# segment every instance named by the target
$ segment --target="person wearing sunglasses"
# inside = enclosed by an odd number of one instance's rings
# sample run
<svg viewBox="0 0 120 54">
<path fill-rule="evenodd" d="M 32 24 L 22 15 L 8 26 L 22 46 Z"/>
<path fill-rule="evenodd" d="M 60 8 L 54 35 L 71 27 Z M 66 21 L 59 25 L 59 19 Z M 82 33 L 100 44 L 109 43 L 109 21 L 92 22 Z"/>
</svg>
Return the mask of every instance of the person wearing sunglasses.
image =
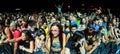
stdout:
<svg viewBox="0 0 120 54">
<path fill-rule="evenodd" d="M 52 24 L 50 28 L 50 34 L 49 32 L 50 37 L 49 35 L 50 38 L 48 40 L 48 46 L 47 44 L 50 54 L 64 54 L 65 50 L 65 37 L 66 37 L 64 33 L 63 34 L 63 30 L 59 23 L 56 23 L 56 22 Z"/>
</svg>

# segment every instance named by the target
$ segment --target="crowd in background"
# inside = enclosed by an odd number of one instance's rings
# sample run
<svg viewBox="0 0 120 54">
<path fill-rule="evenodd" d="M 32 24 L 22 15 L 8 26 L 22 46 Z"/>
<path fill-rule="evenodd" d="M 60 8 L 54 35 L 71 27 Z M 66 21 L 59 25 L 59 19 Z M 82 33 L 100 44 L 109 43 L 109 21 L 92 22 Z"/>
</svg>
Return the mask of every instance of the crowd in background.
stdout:
<svg viewBox="0 0 120 54">
<path fill-rule="evenodd" d="M 115 15 L 110 12 L 110 9 L 106 9 L 106 11 L 107 13 L 102 12 L 102 9 L 96 9 L 98 10 L 89 13 L 83 12 L 79 12 L 77 11 L 64 13 L 60 10 L 58 10 L 58 13 L 51 12 L 47 12 L 33 13 L 32 14 L 26 13 L 0 13 L 0 54 L 120 54 L 120 38 L 119 40 L 120 34 L 120 26 L 119 17 Z"/>
</svg>

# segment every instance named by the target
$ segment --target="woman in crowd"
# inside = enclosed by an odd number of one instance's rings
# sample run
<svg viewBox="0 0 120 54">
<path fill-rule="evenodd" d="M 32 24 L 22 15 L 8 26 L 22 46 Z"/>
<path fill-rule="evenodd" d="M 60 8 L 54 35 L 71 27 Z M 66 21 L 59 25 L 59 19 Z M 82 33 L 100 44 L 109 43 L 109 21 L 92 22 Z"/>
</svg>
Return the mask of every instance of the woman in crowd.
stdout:
<svg viewBox="0 0 120 54">
<path fill-rule="evenodd" d="M 35 46 L 35 42 L 34 39 L 31 34 L 28 30 L 23 30 L 21 36 L 21 41 L 19 42 L 19 46 L 18 46 L 20 50 L 18 50 L 19 54 L 32 54 L 34 50 Z"/>
<path fill-rule="evenodd" d="M 71 28 L 70 30 L 71 27 L 70 20 L 66 20 L 65 27 L 64 25 L 63 30 L 66 36 L 66 42 L 67 42 L 70 36 Z"/>
<path fill-rule="evenodd" d="M 95 39 L 95 30 L 92 28 L 89 28 L 85 29 L 85 40 L 86 40 L 84 44 L 84 46 L 86 50 L 86 54 L 97 54 L 97 50 L 96 50 L 98 46 L 98 39 Z"/>
<path fill-rule="evenodd" d="M 47 51 L 46 45 L 45 47 L 46 41 L 46 35 L 44 29 L 40 28 L 40 29 L 36 31 L 35 44 L 34 54 L 46 54 L 49 53 L 45 51 Z"/>
<path fill-rule="evenodd" d="M 61 25 L 55 22 L 55 23 L 52 24 L 50 28 L 50 34 L 49 32 L 50 37 L 49 35 L 50 38 L 48 40 L 48 48 L 50 52 L 50 54 L 64 54 L 65 48 L 65 37 L 66 37 L 64 33 L 63 34 L 63 30 L 61 26 Z"/>
<path fill-rule="evenodd" d="M 17 29 L 17 27 L 15 23 L 13 22 L 11 23 L 10 24 L 10 29 L 14 38 L 12 38 L 18 40 L 14 43 L 13 41 L 14 47 L 14 54 L 16 54 L 16 51 L 18 46 L 19 40 L 17 39 L 19 39 L 21 35 L 21 31 Z"/>
</svg>

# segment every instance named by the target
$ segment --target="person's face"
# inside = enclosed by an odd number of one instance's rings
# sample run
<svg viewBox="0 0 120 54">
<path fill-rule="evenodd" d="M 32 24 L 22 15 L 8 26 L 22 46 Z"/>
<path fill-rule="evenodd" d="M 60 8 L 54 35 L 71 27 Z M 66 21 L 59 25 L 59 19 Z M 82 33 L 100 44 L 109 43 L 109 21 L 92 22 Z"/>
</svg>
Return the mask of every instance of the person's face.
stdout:
<svg viewBox="0 0 120 54">
<path fill-rule="evenodd" d="M 96 19 L 95 24 L 98 24 L 98 20 L 97 21 Z"/>
<path fill-rule="evenodd" d="M 47 23 L 44 23 L 43 26 L 46 27 L 47 25 Z"/>
<path fill-rule="evenodd" d="M 104 21 L 107 22 L 107 17 L 104 17 Z"/>
<path fill-rule="evenodd" d="M 45 41 L 45 36 L 43 35 L 42 35 L 38 37 L 37 35 L 36 39 L 38 43 L 39 42 L 41 44 L 43 44 Z"/>
<path fill-rule="evenodd" d="M 15 26 L 16 25 L 11 24 L 10 26 L 10 30 L 12 30 L 12 31 L 16 29 Z"/>
<path fill-rule="evenodd" d="M 109 28 L 113 27 L 112 26 L 112 24 L 109 24 Z"/>
<path fill-rule="evenodd" d="M 50 32 L 52 32 L 53 36 L 55 37 L 59 35 L 59 28 L 56 26 L 52 26 Z"/>
<path fill-rule="evenodd" d="M 66 26 L 69 26 L 70 24 L 70 22 L 68 21 L 66 21 Z"/>
<path fill-rule="evenodd" d="M 86 23 L 86 21 L 83 17 L 82 22 L 82 23 Z"/>
<path fill-rule="evenodd" d="M 72 27 L 72 31 L 71 29 L 72 33 L 76 33 L 74 32 L 78 29 L 76 27 Z"/>
<path fill-rule="evenodd" d="M 22 33 L 21 38 L 23 41 L 27 39 L 27 36 L 26 38 L 25 33 Z"/>
<path fill-rule="evenodd" d="M 114 19 L 113 22 L 113 24 L 116 24 L 116 19 Z"/>
<path fill-rule="evenodd" d="M 92 35 L 90 35 L 87 37 L 88 39 L 92 38 Z"/>
</svg>

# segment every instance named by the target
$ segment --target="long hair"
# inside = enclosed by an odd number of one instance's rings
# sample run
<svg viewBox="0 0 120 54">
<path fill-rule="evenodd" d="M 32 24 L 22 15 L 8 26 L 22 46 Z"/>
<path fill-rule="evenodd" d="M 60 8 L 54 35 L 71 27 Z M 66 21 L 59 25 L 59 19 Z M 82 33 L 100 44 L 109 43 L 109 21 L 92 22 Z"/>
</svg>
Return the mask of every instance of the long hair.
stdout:
<svg viewBox="0 0 120 54">
<path fill-rule="evenodd" d="M 88 39 L 87 37 L 91 35 L 94 37 L 94 36 L 96 33 L 94 29 L 92 28 L 86 28 L 84 32 L 85 34 L 85 38 Z"/>
<path fill-rule="evenodd" d="M 24 33 L 28 41 L 29 40 L 33 40 L 33 38 L 29 30 L 23 30 L 22 33 Z"/>
<path fill-rule="evenodd" d="M 36 31 L 36 36 L 38 36 L 38 37 L 42 35 L 44 35 L 45 37 L 44 42 L 46 40 L 46 34 L 44 29 L 40 28 L 40 29 Z"/>
<path fill-rule="evenodd" d="M 59 34 L 58 37 L 59 35 L 59 39 L 61 47 L 62 49 L 63 45 L 63 39 L 62 35 L 63 31 L 62 27 L 59 23 L 55 22 L 51 25 L 50 30 L 52 27 L 53 26 L 57 26 L 59 30 Z M 51 45 L 52 46 L 53 39 L 53 35 L 50 31 L 49 35 L 50 33 Z"/>
</svg>

